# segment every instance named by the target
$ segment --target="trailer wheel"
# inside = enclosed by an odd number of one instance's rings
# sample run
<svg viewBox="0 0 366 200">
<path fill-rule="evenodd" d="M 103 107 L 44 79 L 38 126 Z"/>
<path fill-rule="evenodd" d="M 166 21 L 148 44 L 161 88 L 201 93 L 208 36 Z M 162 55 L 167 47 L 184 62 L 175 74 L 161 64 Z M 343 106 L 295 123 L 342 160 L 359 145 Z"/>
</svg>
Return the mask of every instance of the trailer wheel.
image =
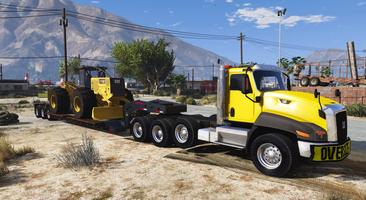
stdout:
<svg viewBox="0 0 366 200">
<path fill-rule="evenodd" d="M 283 177 L 287 175 L 290 170 L 294 167 L 297 162 L 298 155 L 296 153 L 296 147 L 293 142 L 287 137 L 283 135 L 279 134 L 274 134 L 270 133 L 272 134 L 267 134 L 257 137 L 253 142 L 250 147 L 250 152 L 252 160 L 257 169 L 264 174 L 271 176 L 279 177 Z"/>
<path fill-rule="evenodd" d="M 170 145 L 171 145 L 171 135 L 173 127 L 173 125 L 172 121 L 169 120 L 171 119 L 160 119 L 153 121 L 151 127 L 151 136 L 153 144 L 159 147 L 166 147 Z"/>
<path fill-rule="evenodd" d="M 96 103 L 96 98 L 94 92 L 89 89 L 77 89 L 76 91 L 75 89 L 74 95 L 72 99 L 72 110 L 75 115 L 76 118 L 91 118 L 92 114 L 93 107 L 95 107 Z"/>
<path fill-rule="evenodd" d="M 130 125 L 130 132 L 134 138 L 134 140 L 141 142 L 146 142 L 150 141 L 150 138 L 151 134 L 149 134 L 150 128 L 150 120 L 149 118 L 145 116 L 146 117 L 137 117 L 133 119 Z"/>
<path fill-rule="evenodd" d="M 49 119 L 48 116 L 48 110 L 46 106 L 42 106 L 41 111 L 41 115 L 42 119 Z"/>
<path fill-rule="evenodd" d="M 309 86 L 310 79 L 307 77 L 302 77 L 300 80 L 300 84 L 302 87 L 306 87 Z"/>
<path fill-rule="evenodd" d="M 42 117 L 41 110 L 41 105 L 36 105 L 34 109 L 35 114 L 36 118 L 41 118 Z"/>
<path fill-rule="evenodd" d="M 317 77 L 312 77 L 310 80 L 310 86 L 318 86 L 320 83 L 320 79 Z"/>
<path fill-rule="evenodd" d="M 57 88 L 52 88 L 48 90 L 48 98 L 50 105 L 50 112 L 54 113 L 55 114 L 61 114 L 68 113 L 70 108 L 70 105 L 69 96 L 66 90 L 60 87 L 55 87 Z"/>
<path fill-rule="evenodd" d="M 199 124 L 195 121 L 189 118 L 177 118 L 174 130 L 174 135 L 173 140 L 174 138 L 174 143 L 179 147 L 184 148 L 188 148 L 193 146 L 196 145 L 197 141 L 197 133 L 199 128 Z"/>
</svg>

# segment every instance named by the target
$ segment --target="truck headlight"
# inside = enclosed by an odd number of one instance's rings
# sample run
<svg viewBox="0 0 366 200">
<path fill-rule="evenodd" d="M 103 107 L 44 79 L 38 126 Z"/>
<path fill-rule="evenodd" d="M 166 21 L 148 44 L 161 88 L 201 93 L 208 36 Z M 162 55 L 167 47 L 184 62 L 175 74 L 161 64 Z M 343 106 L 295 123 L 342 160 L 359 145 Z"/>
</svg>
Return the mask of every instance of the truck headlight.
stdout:
<svg viewBox="0 0 366 200">
<path fill-rule="evenodd" d="M 290 100 L 284 99 L 279 99 L 282 104 L 289 104 L 292 102 Z"/>
</svg>

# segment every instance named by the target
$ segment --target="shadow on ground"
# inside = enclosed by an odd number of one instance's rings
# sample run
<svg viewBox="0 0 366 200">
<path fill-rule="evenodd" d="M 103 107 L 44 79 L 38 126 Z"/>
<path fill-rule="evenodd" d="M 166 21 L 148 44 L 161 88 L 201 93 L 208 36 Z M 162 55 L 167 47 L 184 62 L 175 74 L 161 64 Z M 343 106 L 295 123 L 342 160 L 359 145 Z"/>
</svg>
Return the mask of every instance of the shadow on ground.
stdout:
<svg viewBox="0 0 366 200">
<path fill-rule="evenodd" d="M 189 149 L 185 149 L 168 155 L 165 157 L 169 158 L 187 161 L 218 166 L 235 169 L 251 171 L 252 172 L 259 173 L 248 156 L 245 151 L 223 146 L 212 144 L 203 144 Z M 338 174 L 337 179 L 348 180 L 366 180 L 366 162 L 348 159 L 339 162 L 319 163 L 315 163 L 305 160 L 301 160 L 298 167 L 290 174 L 288 178 L 313 178 L 326 176 L 330 174 Z M 359 145 L 366 145 L 366 142 L 360 142 L 364 144 L 356 144 Z"/>
</svg>

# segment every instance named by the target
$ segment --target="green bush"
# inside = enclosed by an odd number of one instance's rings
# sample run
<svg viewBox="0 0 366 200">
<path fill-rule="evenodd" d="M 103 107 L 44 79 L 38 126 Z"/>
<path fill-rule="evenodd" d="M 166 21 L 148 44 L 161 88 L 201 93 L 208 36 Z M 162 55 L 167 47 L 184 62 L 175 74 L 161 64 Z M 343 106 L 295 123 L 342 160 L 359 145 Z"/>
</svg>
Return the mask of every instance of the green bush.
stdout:
<svg viewBox="0 0 366 200">
<path fill-rule="evenodd" d="M 21 100 L 17 103 L 20 104 L 29 104 L 30 102 L 26 100 Z"/>
<path fill-rule="evenodd" d="M 178 102 L 184 104 L 186 103 L 187 97 L 185 96 L 178 96 L 175 98 L 176 102 Z"/>
<path fill-rule="evenodd" d="M 349 116 L 364 117 L 366 116 L 366 106 L 361 104 L 353 104 L 351 105 L 347 105 L 346 107 L 347 113 Z"/>
<path fill-rule="evenodd" d="M 44 92 L 42 93 L 38 93 L 38 98 L 48 98 L 48 92 Z"/>
<path fill-rule="evenodd" d="M 217 100 L 217 95 L 207 95 L 203 97 L 199 102 L 200 105 L 202 105 L 215 104 Z"/>
<path fill-rule="evenodd" d="M 191 97 L 190 97 L 186 99 L 186 104 L 192 105 L 196 105 L 197 104 L 195 100 Z"/>
</svg>

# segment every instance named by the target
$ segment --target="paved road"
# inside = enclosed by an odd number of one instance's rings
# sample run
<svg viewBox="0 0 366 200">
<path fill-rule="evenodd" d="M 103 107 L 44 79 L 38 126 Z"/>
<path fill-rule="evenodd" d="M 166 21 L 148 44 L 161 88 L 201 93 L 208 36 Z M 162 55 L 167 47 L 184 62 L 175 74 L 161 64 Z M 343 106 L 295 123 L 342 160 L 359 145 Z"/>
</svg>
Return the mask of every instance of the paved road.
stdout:
<svg viewBox="0 0 366 200">
<path fill-rule="evenodd" d="M 366 118 L 362 118 L 348 117 L 348 132 L 349 136 L 352 140 L 352 153 L 349 158 L 353 160 L 363 161 L 366 162 Z M 214 114 L 216 114 L 216 107 L 214 106 L 200 106 L 188 105 L 187 112 L 187 114 L 200 114 L 206 116 L 210 116 Z M 140 97 L 141 100 L 146 100 L 144 101 L 152 100 L 158 98 L 162 100 L 174 101 L 169 97 L 162 97 L 146 96 L 144 97 Z"/>
</svg>

